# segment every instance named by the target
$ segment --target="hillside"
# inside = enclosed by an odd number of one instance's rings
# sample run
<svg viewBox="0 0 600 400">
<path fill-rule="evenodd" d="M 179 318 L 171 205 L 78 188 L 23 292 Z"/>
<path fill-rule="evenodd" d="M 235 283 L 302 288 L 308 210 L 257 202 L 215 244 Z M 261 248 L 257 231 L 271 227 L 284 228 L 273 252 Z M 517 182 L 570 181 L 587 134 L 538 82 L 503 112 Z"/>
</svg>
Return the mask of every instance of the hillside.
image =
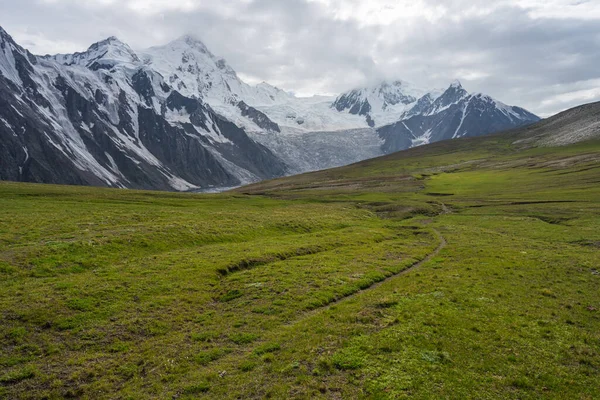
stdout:
<svg viewBox="0 0 600 400">
<path fill-rule="evenodd" d="M 419 174 L 429 175 L 442 172 L 479 169 L 503 169 L 511 166 L 520 167 L 527 163 L 531 154 L 560 159 L 565 153 L 561 147 L 589 141 L 600 140 L 600 103 L 591 103 L 565 111 L 557 115 L 529 126 L 482 137 L 448 140 L 410 149 L 343 167 L 269 181 L 243 187 L 237 190 L 244 193 L 259 193 L 275 191 L 286 191 L 316 188 L 320 189 L 349 187 L 353 190 L 361 189 L 396 190 L 398 185 L 388 183 L 400 180 L 407 184 L 406 180 L 414 182 Z M 582 155 L 571 160 L 567 157 L 563 162 L 566 165 L 598 162 L 596 155 L 592 153 Z"/>
<path fill-rule="evenodd" d="M 567 112 L 529 128 L 489 136 L 436 143 L 341 168 L 270 181 L 218 195 L 179 194 L 0 182 L 0 373 L 0 398 L 120 398 L 237 399 L 288 398 L 357 399 L 440 398 L 591 399 L 600 397 L 600 291 L 600 139 L 595 127 L 600 105 L 592 104 Z"/>
</svg>

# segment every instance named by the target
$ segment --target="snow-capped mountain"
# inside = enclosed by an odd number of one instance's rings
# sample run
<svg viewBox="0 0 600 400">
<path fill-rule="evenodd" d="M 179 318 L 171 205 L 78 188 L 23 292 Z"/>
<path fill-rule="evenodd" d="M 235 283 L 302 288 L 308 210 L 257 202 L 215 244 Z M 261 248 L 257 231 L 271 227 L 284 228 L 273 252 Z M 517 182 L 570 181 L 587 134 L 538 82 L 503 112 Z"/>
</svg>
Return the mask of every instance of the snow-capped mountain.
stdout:
<svg viewBox="0 0 600 400">
<path fill-rule="evenodd" d="M 171 86 L 186 96 L 200 98 L 207 103 L 217 112 L 249 132 L 260 133 L 283 130 L 297 132 L 329 131 L 367 127 L 363 117 L 344 117 L 330 108 L 333 97 L 319 97 L 307 99 L 299 98 L 266 83 L 252 86 L 243 82 L 225 60 L 212 54 L 198 38 L 186 35 L 163 46 L 154 47 L 140 52 L 144 64 L 160 73 Z"/>
<path fill-rule="evenodd" d="M 282 133 L 271 132 L 252 136 L 280 156 L 291 168 L 292 172 L 297 172 L 343 165 L 364 158 L 368 158 L 438 141 L 463 137 L 478 136 L 537 122 L 538 117 L 519 107 L 512 107 L 482 94 L 469 94 L 457 80 L 444 90 L 435 89 L 427 91 L 403 81 L 384 82 L 374 87 L 356 89 L 343 94 L 330 102 L 315 103 L 305 109 L 305 104 L 310 104 L 310 99 L 297 99 L 286 104 L 288 115 L 310 114 L 312 121 L 319 121 L 317 132 L 302 132 L 287 125 L 282 125 Z M 268 107 L 258 107 L 274 120 L 283 105 L 275 105 Z M 341 118 L 337 129 L 330 127 L 331 122 Z M 337 135 L 341 131 L 346 135 Z M 331 116 L 332 111 L 338 116 Z"/>
<path fill-rule="evenodd" d="M 99 69 L 108 70 L 116 66 L 129 65 L 132 69 L 139 65 L 140 60 L 136 53 L 126 44 L 122 42 L 114 36 L 102 41 L 91 45 L 87 51 L 79 53 L 70 54 L 48 55 L 42 57 L 48 60 L 53 60 L 66 65 L 79 65 L 95 71 Z"/>
<path fill-rule="evenodd" d="M 424 89 L 405 81 L 382 82 L 372 87 L 354 89 L 335 98 L 319 96 L 308 98 L 299 98 L 266 83 L 252 86 L 243 82 L 225 60 L 216 56 L 196 37 L 187 35 L 168 44 L 139 52 L 145 65 L 161 74 L 169 84 L 186 96 L 202 99 L 218 113 L 242 128 L 255 139 L 279 154 L 285 142 L 307 142 L 290 136 L 312 134 L 318 132 L 328 133 L 334 143 L 332 132 L 361 130 L 365 135 L 373 135 L 371 144 L 382 140 L 389 143 L 390 129 L 368 132 L 369 128 L 381 128 L 415 116 L 431 116 L 443 113 L 441 119 L 449 117 L 447 110 L 469 95 L 458 81 L 452 83 L 448 89 Z M 519 118 L 512 114 L 506 119 L 501 111 L 497 116 L 481 117 L 487 122 L 494 121 L 490 128 L 472 132 L 468 129 L 481 129 L 472 124 L 465 125 L 463 136 L 471 136 L 498 130 L 496 126 L 513 127 L 536 121 L 536 117 L 526 112 Z M 443 135 L 432 134 L 426 130 L 412 129 L 416 138 L 409 145 L 416 145 L 449 138 Z M 302 172 L 307 168 L 296 165 L 295 160 L 287 160 L 293 171 Z M 399 150 L 405 147 L 382 145 L 382 151 Z M 355 153 L 346 148 L 340 143 L 340 152 Z M 503 111 L 510 108 L 499 102 L 495 102 Z M 297 153 L 302 150 L 297 148 L 283 153 Z M 280 144 L 275 150 L 274 141 Z M 323 144 L 327 140 L 318 140 Z M 340 158 L 332 154 L 332 158 Z M 502 121 L 495 120 L 498 116 Z"/>
<path fill-rule="evenodd" d="M 521 108 L 508 106 L 482 94 L 469 94 L 457 81 L 445 90 L 425 90 L 403 81 L 383 82 L 373 87 L 352 90 L 337 97 L 319 96 L 300 98 L 266 83 L 253 86 L 244 83 L 227 62 L 211 53 L 200 40 L 188 35 L 162 46 L 136 51 L 113 36 L 95 44 L 83 53 L 35 56 L 18 45 L 0 27 L 0 179 L 25 181 L 173 190 L 193 190 L 233 186 L 288 174 L 339 166 L 438 140 L 480 135 L 533 122 L 539 118 Z"/>
<path fill-rule="evenodd" d="M 279 126 L 252 106 L 281 102 L 292 96 L 284 91 L 264 83 L 256 86 L 250 86 L 239 79 L 235 71 L 229 66 L 225 60 L 212 54 L 200 40 L 190 35 L 186 35 L 164 46 L 154 47 L 141 52 L 141 56 L 145 65 L 161 74 L 165 78 L 169 85 L 185 96 L 201 99 L 212 106 L 214 110 L 218 112 L 237 124 L 247 129 L 259 131 L 268 130 L 279 131 Z"/>
<path fill-rule="evenodd" d="M 172 88 L 159 73 L 147 67 L 128 46 L 113 38 L 94 44 L 86 52 L 70 55 L 36 57 L 15 43 L 5 31 L 0 28 L 0 179 L 8 180 L 173 190 L 188 190 L 228 186 L 284 175 L 287 171 L 285 164 L 268 149 L 249 138 L 243 130 L 218 114 L 198 98 L 187 97 Z"/>
<path fill-rule="evenodd" d="M 396 81 L 389 83 L 385 81 L 376 86 L 367 88 L 355 89 L 341 95 L 333 102 L 332 107 L 341 112 L 346 112 L 350 114 L 364 116 L 369 126 L 373 127 L 377 125 L 380 126 L 392 122 L 396 122 L 401 115 L 406 111 L 413 107 L 418 100 L 429 92 L 404 81 Z"/>
<path fill-rule="evenodd" d="M 186 35 L 164 46 L 154 47 L 140 52 L 144 63 L 163 75 L 169 84 L 182 94 L 191 97 L 200 97 L 209 103 L 217 104 L 222 103 L 235 105 L 240 101 L 244 100 L 254 105 L 261 105 L 284 101 L 292 95 L 265 83 L 255 86 L 250 86 L 239 79 L 235 71 L 229 66 L 225 60 L 212 54 L 200 40 L 190 35 Z"/>
<path fill-rule="evenodd" d="M 443 140 L 484 135 L 529 124 L 539 121 L 539 117 L 521 108 L 509 106 L 483 94 L 469 94 L 458 81 L 454 81 L 436 100 L 431 94 L 424 95 L 411 109 L 404 113 L 399 121 L 376 129 L 378 134 L 386 142 L 382 147 L 386 153 L 393 152 L 421 145 Z"/>
</svg>

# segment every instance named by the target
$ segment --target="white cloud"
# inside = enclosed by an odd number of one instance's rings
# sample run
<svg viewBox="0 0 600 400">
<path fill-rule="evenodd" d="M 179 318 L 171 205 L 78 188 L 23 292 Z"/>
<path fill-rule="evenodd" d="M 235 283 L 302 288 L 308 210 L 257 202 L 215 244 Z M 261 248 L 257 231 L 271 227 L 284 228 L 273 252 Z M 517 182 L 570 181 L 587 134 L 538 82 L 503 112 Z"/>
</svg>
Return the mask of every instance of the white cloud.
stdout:
<svg viewBox="0 0 600 400">
<path fill-rule="evenodd" d="M 93 42 L 115 34 L 136 49 L 161 44 L 185 33 L 192 33 L 202 38 L 214 53 L 225 57 L 243 78 L 253 83 L 266 81 L 297 93 L 334 93 L 382 79 L 405 79 L 426 87 L 441 87 L 458 77 L 469 90 L 487 93 L 505 102 L 523 106 L 544 116 L 588 100 L 600 100 L 597 89 L 600 85 L 600 1 L 548 0 L 335 0 L 21 0 L 0 0 L 0 24 L 25 46 L 36 53 L 70 52 L 83 50 Z"/>
<path fill-rule="evenodd" d="M 317 3 L 322 5 L 328 14 L 334 18 L 344 20 L 354 20 L 363 25 L 389 25 L 400 20 L 408 20 L 416 18 L 424 18 L 430 21 L 436 21 L 443 17 L 447 12 L 447 8 L 442 4 L 431 6 L 427 1 L 421 0 L 399 0 L 395 1 L 383 0 L 359 1 L 361 0 L 308 0 L 311 2 Z"/>
<path fill-rule="evenodd" d="M 566 18 L 590 20 L 600 19 L 600 2 L 593 0 L 581 0 L 577 1 L 573 0 L 517 0 L 513 3 L 528 10 L 530 16 L 537 18 L 557 18 L 562 19 Z"/>
</svg>

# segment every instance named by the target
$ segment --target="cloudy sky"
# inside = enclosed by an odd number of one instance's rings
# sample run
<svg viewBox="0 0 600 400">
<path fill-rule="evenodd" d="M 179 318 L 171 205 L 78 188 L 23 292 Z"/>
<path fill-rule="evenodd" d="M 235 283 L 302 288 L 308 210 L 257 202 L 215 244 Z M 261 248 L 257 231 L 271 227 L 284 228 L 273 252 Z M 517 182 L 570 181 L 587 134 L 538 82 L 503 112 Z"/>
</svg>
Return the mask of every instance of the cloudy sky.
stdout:
<svg viewBox="0 0 600 400">
<path fill-rule="evenodd" d="M 237 0 L 0 0 L 0 24 L 23 46 L 38 54 L 81 51 L 96 41 L 114 35 L 138 49 L 165 43 L 186 33 L 200 37 L 215 54 L 225 57 L 242 78 L 251 83 L 265 81 L 301 95 L 336 93 L 384 79 L 403 79 L 427 88 L 446 87 L 453 79 L 460 79 L 467 90 L 487 93 L 507 103 L 523 106 L 544 117 L 579 104 L 600 100 L 600 1 L 594 0 Z"/>
</svg>

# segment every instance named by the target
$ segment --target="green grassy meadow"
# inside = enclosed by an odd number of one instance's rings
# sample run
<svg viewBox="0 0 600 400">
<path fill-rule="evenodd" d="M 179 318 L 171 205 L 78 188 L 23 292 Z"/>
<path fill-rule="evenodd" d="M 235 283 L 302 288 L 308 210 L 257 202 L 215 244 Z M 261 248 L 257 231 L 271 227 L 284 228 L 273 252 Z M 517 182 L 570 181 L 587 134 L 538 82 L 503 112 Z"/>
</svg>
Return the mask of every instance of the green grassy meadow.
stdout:
<svg viewBox="0 0 600 400">
<path fill-rule="evenodd" d="M 600 141 L 559 148 L 519 148 L 511 145 L 510 136 L 497 136 L 445 142 L 346 167 L 267 182 L 216 195 L 180 194 L 10 183 L 0 185 L 0 398 L 15 399 L 184 399 L 191 398 L 244 399 L 400 399 L 600 399 Z"/>
</svg>

